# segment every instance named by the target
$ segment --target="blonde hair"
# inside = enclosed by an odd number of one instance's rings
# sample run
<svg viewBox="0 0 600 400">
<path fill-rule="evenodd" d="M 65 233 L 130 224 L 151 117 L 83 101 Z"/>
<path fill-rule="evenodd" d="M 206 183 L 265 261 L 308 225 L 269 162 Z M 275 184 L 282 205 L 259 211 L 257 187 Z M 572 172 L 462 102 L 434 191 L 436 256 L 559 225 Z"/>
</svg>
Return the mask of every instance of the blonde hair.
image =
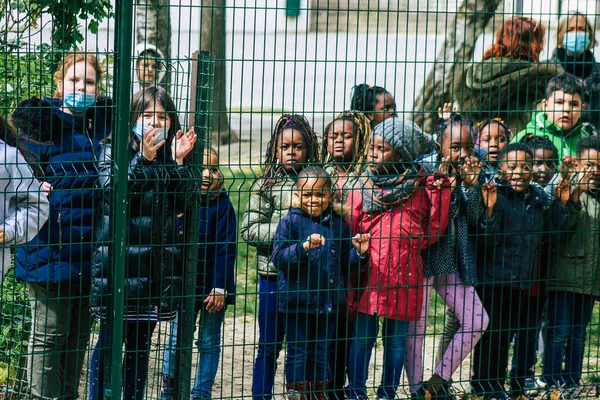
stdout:
<svg viewBox="0 0 600 400">
<path fill-rule="evenodd" d="M 54 80 L 57 85 L 54 95 L 56 97 L 62 96 L 62 89 L 60 86 L 65 77 L 65 71 L 69 69 L 72 66 L 80 62 L 84 62 L 93 67 L 96 73 L 96 79 L 97 85 L 99 85 L 104 73 L 103 69 L 97 57 L 92 54 L 81 52 L 74 52 L 63 57 L 63 58 L 56 68 L 54 75 Z"/>
<path fill-rule="evenodd" d="M 589 35 L 590 41 L 587 50 L 589 50 L 598 45 L 598 42 L 595 37 L 595 31 L 593 26 L 585 14 L 584 14 L 577 11 L 573 12 L 569 12 L 567 15 L 560 19 L 557 30 L 557 47 L 563 47 L 562 42 L 564 37 L 567 32 L 568 26 L 570 21 L 574 18 L 583 17 L 585 21 L 585 32 Z"/>
</svg>

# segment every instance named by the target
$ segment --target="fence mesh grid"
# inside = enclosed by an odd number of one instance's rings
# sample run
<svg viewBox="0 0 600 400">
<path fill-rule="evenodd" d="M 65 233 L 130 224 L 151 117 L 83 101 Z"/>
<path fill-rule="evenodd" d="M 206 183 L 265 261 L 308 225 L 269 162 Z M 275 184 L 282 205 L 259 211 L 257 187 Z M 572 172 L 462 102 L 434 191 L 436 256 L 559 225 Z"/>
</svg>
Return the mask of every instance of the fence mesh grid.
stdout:
<svg viewBox="0 0 600 400">
<path fill-rule="evenodd" d="M 2 262 L 0 292 L 0 399 L 187 399 L 234 398 L 306 400 L 392 398 L 571 399 L 600 396 L 600 317 L 595 303 L 600 295 L 600 65 L 596 60 L 599 0 L 441 0 L 437 1 L 299 0 L 156 0 L 116 1 L 16 0 L 0 2 L 0 176 Z"/>
</svg>

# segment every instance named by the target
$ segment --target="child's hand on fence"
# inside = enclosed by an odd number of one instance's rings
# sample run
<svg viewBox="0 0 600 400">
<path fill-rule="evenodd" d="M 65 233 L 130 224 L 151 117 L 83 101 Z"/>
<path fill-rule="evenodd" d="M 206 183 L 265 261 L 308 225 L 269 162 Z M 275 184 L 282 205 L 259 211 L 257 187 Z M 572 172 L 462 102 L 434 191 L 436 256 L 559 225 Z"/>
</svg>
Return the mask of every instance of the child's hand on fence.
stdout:
<svg viewBox="0 0 600 400">
<path fill-rule="evenodd" d="M 486 216 L 489 220 L 493 215 L 493 210 L 495 205 L 497 201 L 497 187 L 496 183 L 491 182 L 483 184 L 481 188 L 483 203 L 486 208 Z"/>
<path fill-rule="evenodd" d="M 304 247 L 305 252 L 307 252 L 311 249 L 320 247 L 324 245 L 325 245 L 326 240 L 325 239 L 322 235 L 318 234 L 311 234 L 306 240 L 303 244 L 303 249 Z"/>
<path fill-rule="evenodd" d="M 51 184 L 47 182 L 42 182 L 41 184 L 41 188 L 45 195 L 48 197 L 50 193 L 53 188 Z"/>
<path fill-rule="evenodd" d="M 438 108 L 438 117 L 446 120 L 451 119 L 452 113 L 458 111 L 458 106 L 451 103 L 444 103 L 443 108 Z"/>
<path fill-rule="evenodd" d="M 225 294 L 217 291 L 213 289 L 204 301 L 206 310 L 211 313 L 218 312 L 222 310 L 225 304 Z"/>
<path fill-rule="evenodd" d="M 560 177 L 564 180 L 568 180 L 575 173 L 582 168 L 579 162 L 576 157 L 570 156 L 563 156 L 562 163 L 560 167 Z"/>
<path fill-rule="evenodd" d="M 451 158 L 452 157 L 448 156 L 447 157 L 443 157 L 439 166 L 438 169 L 437 173 L 441 175 L 450 175 L 451 168 Z"/>
<path fill-rule="evenodd" d="M 367 252 L 369 247 L 371 235 L 369 234 L 356 234 L 352 239 L 352 243 L 358 254 L 362 256 L 363 254 Z"/>
<path fill-rule="evenodd" d="M 567 205 L 568 202 L 571 196 L 571 183 L 569 179 L 564 179 L 559 182 L 558 182 L 555 187 L 555 191 L 556 195 L 559 200 L 563 205 Z"/>
<path fill-rule="evenodd" d="M 172 143 L 172 157 L 176 160 L 177 164 L 182 165 L 184 159 L 193 149 L 197 139 L 197 136 L 194 131 L 194 128 L 192 128 L 188 131 L 184 135 L 181 130 L 178 131 L 175 139 Z"/>
<path fill-rule="evenodd" d="M 6 243 L 8 239 L 7 235 L 4 231 L 3 227 L 0 227 L 0 243 Z"/>
<path fill-rule="evenodd" d="M 466 186 L 472 186 L 477 184 L 483 165 L 477 157 L 471 156 L 473 157 L 467 157 L 464 162 L 460 167 L 460 172 L 463 177 L 463 181 Z"/>
<path fill-rule="evenodd" d="M 165 139 L 161 140 L 157 143 L 155 142 L 162 137 L 163 131 L 154 128 L 145 132 L 144 131 L 143 139 L 141 145 L 141 151 L 142 155 L 146 160 L 150 161 L 154 161 L 158 150 L 161 147 L 165 144 Z"/>
</svg>

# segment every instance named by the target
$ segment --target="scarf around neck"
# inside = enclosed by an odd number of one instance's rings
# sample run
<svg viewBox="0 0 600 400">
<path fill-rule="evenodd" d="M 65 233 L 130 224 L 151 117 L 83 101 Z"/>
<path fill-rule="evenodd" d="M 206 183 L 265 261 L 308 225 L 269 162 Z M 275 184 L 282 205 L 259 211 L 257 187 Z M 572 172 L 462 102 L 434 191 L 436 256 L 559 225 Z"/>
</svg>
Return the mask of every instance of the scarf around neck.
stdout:
<svg viewBox="0 0 600 400">
<path fill-rule="evenodd" d="M 416 188 L 421 177 L 421 168 L 410 167 L 401 175 L 374 175 L 371 171 L 366 170 L 360 180 L 360 184 L 363 197 L 362 206 L 362 210 L 367 213 L 382 212 L 390 209 L 394 206 L 403 202 L 411 196 Z"/>
</svg>

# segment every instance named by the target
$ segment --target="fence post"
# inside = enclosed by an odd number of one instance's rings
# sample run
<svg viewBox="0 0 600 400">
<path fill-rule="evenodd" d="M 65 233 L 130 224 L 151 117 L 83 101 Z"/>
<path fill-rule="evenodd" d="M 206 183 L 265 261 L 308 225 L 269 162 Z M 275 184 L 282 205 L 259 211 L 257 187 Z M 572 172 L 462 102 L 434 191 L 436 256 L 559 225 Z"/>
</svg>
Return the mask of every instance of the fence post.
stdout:
<svg viewBox="0 0 600 400">
<path fill-rule="evenodd" d="M 195 321 L 196 283 L 198 275 L 197 266 L 199 261 L 206 261 L 198 259 L 198 237 L 199 221 L 199 208 L 194 206 L 191 212 L 186 215 L 184 226 L 186 225 L 184 242 L 185 250 L 184 289 L 181 309 L 178 316 L 177 344 L 175 378 L 175 391 L 177 398 L 184 399 L 190 398 L 193 343 L 195 327 Z M 202 174 L 199 167 L 203 162 L 203 153 L 207 137 L 208 125 L 210 85 L 210 62 L 208 58 L 208 52 L 203 51 L 194 53 L 192 57 L 192 86 L 190 104 L 190 110 L 194 113 L 188 117 L 188 126 L 194 126 L 198 139 L 193 153 L 189 160 L 194 166 L 194 179 Z"/>
<path fill-rule="evenodd" d="M 117 0 L 115 18 L 116 22 L 115 39 L 115 70 L 116 124 L 113 136 L 115 145 L 113 171 L 113 181 L 114 193 L 112 218 L 110 222 L 114 229 L 114 237 L 112 257 L 113 275 L 109 279 L 111 298 L 107 315 L 107 329 L 109 348 L 110 371 L 105 375 L 107 382 L 104 397 L 110 399 L 120 399 L 122 391 L 122 359 L 123 331 L 124 285 L 126 222 L 128 169 L 128 148 L 130 105 L 132 49 L 133 32 L 132 27 L 132 14 L 133 2 L 126 0 Z"/>
</svg>

